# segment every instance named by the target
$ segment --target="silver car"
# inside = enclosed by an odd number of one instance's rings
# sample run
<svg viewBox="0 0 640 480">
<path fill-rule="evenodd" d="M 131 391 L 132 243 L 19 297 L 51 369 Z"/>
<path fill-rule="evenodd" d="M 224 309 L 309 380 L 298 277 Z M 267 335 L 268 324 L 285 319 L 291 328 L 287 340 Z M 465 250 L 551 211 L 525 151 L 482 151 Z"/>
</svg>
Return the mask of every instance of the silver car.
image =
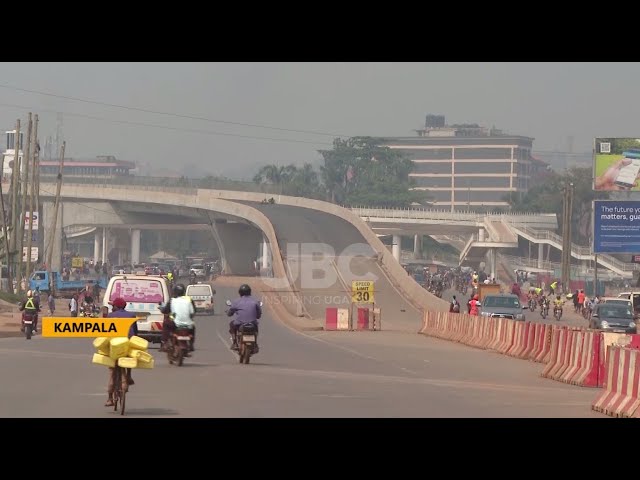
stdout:
<svg viewBox="0 0 640 480">
<path fill-rule="evenodd" d="M 492 294 L 484 297 L 480 305 L 480 315 L 493 317 L 515 319 L 513 320 L 524 321 L 525 317 L 524 310 L 526 310 L 527 306 L 522 305 L 517 295 L 511 294 Z"/>
</svg>

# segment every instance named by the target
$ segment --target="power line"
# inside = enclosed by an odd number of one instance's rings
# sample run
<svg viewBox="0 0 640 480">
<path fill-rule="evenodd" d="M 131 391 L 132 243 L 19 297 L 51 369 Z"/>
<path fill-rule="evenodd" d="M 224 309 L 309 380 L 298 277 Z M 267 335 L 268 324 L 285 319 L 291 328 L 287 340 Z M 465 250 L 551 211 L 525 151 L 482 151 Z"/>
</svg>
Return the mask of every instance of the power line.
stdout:
<svg viewBox="0 0 640 480">
<path fill-rule="evenodd" d="M 147 113 L 170 116 L 187 119 L 239 126 L 290 132 L 336 137 L 351 137 L 346 135 L 337 134 L 307 130 L 294 129 L 247 123 L 229 121 L 176 113 L 159 111 L 135 107 L 79 98 L 17 87 L 5 84 L 0 84 L 0 88 L 10 89 L 25 92 L 86 103 Z"/>
<path fill-rule="evenodd" d="M 164 129 L 169 130 L 220 136 L 227 136 L 241 138 L 260 140 L 275 141 L 290 143 L 297 143 L 315 145 L 325 145 L 329 146 L 334 144 L 326 142 L 317 142 L 292 139 L 246 135 L 230 133 L 216 132 L 207 130 L 183 128 L 140 122 L 135 122 L 123 120 L 117 120 L 76 113 L 62 112 L 66 115 L 101 121 L 130 125 Z M 1 106 L 26 110 L 54 113 L 60 113 L 59 110 L 44 109 L 13 104 L 0 103 Z"/>
</svg>

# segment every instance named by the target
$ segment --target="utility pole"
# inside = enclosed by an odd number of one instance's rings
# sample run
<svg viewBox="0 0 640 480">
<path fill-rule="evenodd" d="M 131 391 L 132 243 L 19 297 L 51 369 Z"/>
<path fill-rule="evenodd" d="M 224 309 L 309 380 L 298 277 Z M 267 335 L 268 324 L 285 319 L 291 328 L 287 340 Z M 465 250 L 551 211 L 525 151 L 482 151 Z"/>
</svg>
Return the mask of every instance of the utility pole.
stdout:
<svg viewBox="0 0 640 480">
<path fill-rule="evenodd" d="M 54 207 L 54 213 L 52 221 L 52 226 L 49 238 L 48 249 L 47 268 L 50 285 L 50 294 L 55 295 L 55 283 L 52 278 L 52 272 L 51 267 L 53 251 L 54 250 L 53 245 L 55 237 L 60 199 L 62 180 L 62 175 L 64 163 L 64 157 L 66 142 L 63 140 L 60 155 L 60 164 L 57 179 L 56 193 Z"/>
<path fill-rule="evenodd" d="M 0 207 L 2 211 L 2 223 L 4 238 L 5 258 L 7 268 L 7 272 L 8 292 L 12 293 L 12 282 L 10 264 L 9 234 L 7 226 L 7 213 L 5 210 L 4 198 L 4 194 L 2 186 L 2 182 L 0 180 Z M 3 153 L 3 160 L 2 164 L 4 170 L 4 161 L 5 157 Z"/>
<path fill-rule="evenodd" d="M 44 224 L 41 220 L 40 209 L 40 198 L 39 194 L 40 184 L 40 147 L 39 142 L 36 144 L 36 148 L 34 158 L 34 172 L 35 190 L 34 188 L 35 196 L 35 210 L 38 215 L 39 221 L 37 246 L 40 246 L 40 241 L 41 235 L 40 231 L 44 236 Z M 38 254 L 38 258 L 42 264 L 42 261 L 44 252 L 39 247 Z M 38 115 L 36 115 L 36 128 L 38 123 Z M 42 242 L 42 246 L 44 246 L 44 242 Z M 37 142 L 37 136 L 36 139 Z"/>
<path fill-rule="evenodd" d="M 36 113 L 34 122 L 32 158 L 31 175 L 31 184 L 29 194 L 29 222 L 27 242 L 27 255 L 26 278 L 28 283 L 31 274 L 32 252 L 34 208 L 34 203 L 37 168 L 36 164 L 37 152 L 39 148 L 37 137 L 38 127 L 38 116 Z"/>
<path fill-rule="evenodd" d="M 563 241 L 562 258 L 562 278 L 561 280 L 564 292 L 566 293 L 570 291 L 570 287 L 571 251 L 572 242 L 571 241 L 571 221 L 572 205 L 574 184 L 567 182 L 563 191 L 564 195 L 563 208 L 563 233 L 562 237 Z"/>
<path fill-rule="evenodd" d="M 25 229 L 25 221 L 27 206 L 27 194 L 29 183 L 29 167 L 31 151 L 32 135 L 33 121 L 31 112 L 29 112 L 28 117 L 27 140 L 22 164 L 24 173 L 22 176 L 22 199 L 20 203 L 20 215 L 17 233 L 18 235 L 18 268 L 19 278 L 22 278 L 24 241 Z M 18 292 L 22 292 L 21 282 L 18 283 Z"/>
<path fill-rule="evenodd" d="M 18 226 L 17 216 L 18 202 L 17 204 L 20 169 L 20 150 L 22 147 L 20 139 L 20 119 L 17 119 L 16 126 L 16 130 L 14 144 L 14 157 L 11 178 L 11 232 L 9 268 L 13 271 L 13 277 L 16 278 L 16 283 L 18 283 L 18 275 L 15 266 L 15 256 L 17 241 L 17 224 Z M 10 285 L 10 292 L 13 293 L 13 285 Z"/>
</svg>

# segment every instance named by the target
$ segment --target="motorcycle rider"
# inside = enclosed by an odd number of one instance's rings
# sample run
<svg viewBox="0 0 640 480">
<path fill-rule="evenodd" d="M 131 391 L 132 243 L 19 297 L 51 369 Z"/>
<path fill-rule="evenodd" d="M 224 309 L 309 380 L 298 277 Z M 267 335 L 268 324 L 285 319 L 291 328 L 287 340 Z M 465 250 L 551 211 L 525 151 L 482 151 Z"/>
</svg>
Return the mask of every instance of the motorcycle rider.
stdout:
<svg viewBox="0 0 640 480">
<path fill-rule="evenodd" d="M 239 288 L 239 293 L 240 297 L 233 301 L 226 314 L 230 317 L 237 313 L 237 315 L 229 324 L 232 343 L 231 350 L 237 350 L 238 346 L 236 336 L 238 330 L 241 325 L 250 323 L 254 325 L 256 330 L 256 339 L 258 335 L 258 321 L 261 317 L 262 313 L 260 302 L 251 296 L 252 291 L 250 286 L 246 284 L 242 284 Z M 257 342 L 254 349 L 256 354 L 259 350 Z"/>
<path fill-rule="evenodd" d="M 92 296 L 86 295 L 84 298 L 81 310 L 84 314 L 85 317 L 91 317 L 95 315 L 96 313 L 96 307 Z"/>
<path fill-rule="evenodd" d="M 564 301 L 562 300 L 560 295 L 557 295 L 555 300 L 554 301 L 554 314 L 558 311 L 559 311 L 561 315 L 563 310 Z"/>
<path fill-rule="evenodd" d="M 37 328 L 38 316 L 38 312 L 40 312 L 40 304 L 38 298 L 34 298 L 32 290 L 28 290 L 26 294 L 26 298 L 20 303 L 19 307 L 19 311 L 23 311 L 22 320 L 27 316 L 31 317 L 33 322 L 32 331 L 33 334 L 36 334 Z M 21 329 L 24 331 L 24 324 Z"/>
<path fill-rule="evenodd" d="M 450 313 L 460 313 L 460 304 L 457 299 L 455 295 L 453 295 L 449 310 Z"/>
<path fill-rule="evenodd" d="M 194 301 L 189 297 L 185 295 L 186 289 L 183 284 L 177 284 L 173 290 L 173 297 L 159 310 L 166 316 L 163 325 L 161 351 L 166 351 L 166 343 L 169 339 L 171 334 L 178 328 L 190 329 L 192 332 L 192 339 L 190 343 L 190 351 L 195 351 L 195 324 L 193 320 L 196 310 Z"/>
</svg>

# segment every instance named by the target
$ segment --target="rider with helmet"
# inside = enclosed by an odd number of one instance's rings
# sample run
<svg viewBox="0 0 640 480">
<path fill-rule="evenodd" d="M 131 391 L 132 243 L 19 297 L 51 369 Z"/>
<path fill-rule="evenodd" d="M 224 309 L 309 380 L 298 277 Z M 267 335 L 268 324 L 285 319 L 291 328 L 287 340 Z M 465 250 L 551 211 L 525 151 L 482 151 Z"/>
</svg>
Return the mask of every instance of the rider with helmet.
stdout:
<svg viewBox="0 0 640 480">
<path fill-rule="evenodd" d="M 163 329 L 161 351 L 165 351 L 165 345 L 170 336 L 177 328 L 184 329 L 188 329 L 192 331 L 192 339 L 189 350 L 194 351 L 195 337 L 195 324 L 193 320 L 195 313 L 195 302 L 189 297 L 185 295 L 186 289 L 183 284 L 177 284 L 173 290 L 173 296 L 166 305 L 159 310 L 165 315 L 165 320 L 163 323 Z"/>
<path fill-rule="evenodd" d="M 563 309 L 564 301 L 562 300 L 560 295 L 557 295 L 555 300 L 554 301 L 554 315 L 556 311 L 558 311 L 562 314 Z"/>
<path fill-rule="evenodd" d="M 19 310 L 23 312 L 23 321 L 26 316 L 30 316 L 33 322 L 32 333 L 35 334 L 37 329 L 38 313 L 40 310 L 40 306 L 39 299 L 34 297 L 32 290 L 28 290 L 26 294 L 26 298 L 21 302 L 19 306 Z"/>
<path fill-rule="evenodd" d="M 252 323 L 256 330 L 256 338 L 258 333 L 258 321 L 261 317 L 262 313 L 260 302 L 251 296 L 252 291 L 250 285 L 244 284 L 239 287 L 239 293 L 240 297 L 233 301 L 226 314 L 230 317 L 237 313 L 237 315 L 229 324 L 232 343 L 231 350 L 238 350 L 236 338 L 237 331 L 241 325 Z M 256 342 L 255 354 L 258 352 L 258 346 Z"/>
</svg>

